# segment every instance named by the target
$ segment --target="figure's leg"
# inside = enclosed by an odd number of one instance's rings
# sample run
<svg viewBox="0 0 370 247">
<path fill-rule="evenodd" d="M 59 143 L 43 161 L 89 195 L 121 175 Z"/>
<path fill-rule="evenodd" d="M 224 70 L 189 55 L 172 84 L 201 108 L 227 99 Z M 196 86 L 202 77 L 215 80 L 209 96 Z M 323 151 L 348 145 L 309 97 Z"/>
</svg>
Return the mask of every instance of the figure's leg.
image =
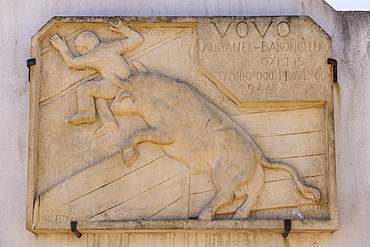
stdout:
<svg viewBox="0 0 370 247">
<path fill-rule="evenodd" d="M 95 137 L 99 137 L 117 129 L 118 129 L 118 124 L 109 107 L 107 100 L 114 98 L 119 90 L 119 88 L 109 79 L 105 79 L 103 80 L 94 82 L 90 84 L 89 91 L 93 98 L 96 98 L 96 110 L 100 117 L 101 121 L 100 127 L 95 131 Z"/>
<path fill-rule="evenodd" d="M 70 123 L 77 125 L 85 123 L 91 123 L 95 121 L 95 109 L 94 98 L 98 99 L 97 100 L 97 111 L 102 121 L 102 126 L 96 131 L 95 136 L 100 136 L 117 129 L 118 125 L 111 111 L 110 110 L 106 101 L 108 99 L 113 99 L 118 91 L 120 89 L 108 79 L 105 79 L 97 81 L 92 81 L 81 84 L 77 89 L 78 97 L 78 114 L 74 115 L 69 119 Z"/>
<path fill-rule="evenodd" d="M 94 101 L 93 97 L 90 92 L 90 84 L 95 82 L 93 81 L 91 82 L 82 83 L 82 84 L 78 86 L 77 90 L 77 94 L 78 98 L 77 101 L 78 109 L 78 113 L 73 116 L 69 118 L 69 123 L 76 125 L 85 124 L 89 124 L 95 122 L 95 108 Z"/>
<path fill-rule="evenodd" d="M 254 174 L 250 181 L 248 183 L 248 198 L 236 212 L 233 217 L 233 219 L 247 219 L 250 215 L 250 213 L 251 209 L 257 205 L 257 202 L 258 196 L 264 184 L 264 170 L 263 168 L 259 163 Z"/>
<path fill-rule="evenodd" d="M 108 104 L 107 100 L 101 98 L 97 98 L 95 104 L 96 102 L 96 110 L 100 117 L 101 122 L 100 126 L 95 132 L 95 137 L 99 137 L 104 135 L 110 132 L 114 131 L 118 129 L 118 124 L 109 107 Z"/>
</svg>

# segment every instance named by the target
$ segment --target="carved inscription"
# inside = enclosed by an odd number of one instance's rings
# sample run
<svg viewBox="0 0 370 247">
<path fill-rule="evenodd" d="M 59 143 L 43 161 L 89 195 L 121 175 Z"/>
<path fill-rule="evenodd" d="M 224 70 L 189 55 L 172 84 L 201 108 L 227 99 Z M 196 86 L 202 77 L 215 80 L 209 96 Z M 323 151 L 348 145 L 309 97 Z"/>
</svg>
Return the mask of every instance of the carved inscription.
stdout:
<svg viewBox="0 0 370 247">
<path fill-rule="evenodd" d="M 270 28 L 274 21 L 270 21 L 265 30 L 263 32 L 263 27 L 260 27 L 256 22 L 252 21 L 248 24 L 248 22 L 244 21 L 235 22 L 231 21 L 228 24 L 225 31 L 224 32 L 220 31 L 220 30 L 216 23 L 211 21 L 210 23 L 212 23 L 217 31 L 221 38 L 224 38 L 226 34 L 229 30 L 231 25 L 235 23 L 235 28 L 234 30 L 237 35 L 242 38 L 246 37 L 248 35 L 249 25 L 251 24 L 262 38 L 265 37 L 266 34 Z M 276 32 L 279 36 L 284 37 L 288 36 L 290 32 L 290 24 L 284 21 L 282 21 L 277 24 Z"/>
<path fill-rule="evenodd" d="M 216 23 L 212 21 L 208 23 L 204 22 L 202 26 L 212 31 L 206 36 L 200 35 L 199 47 L 200 51 L 200 62 L 204 68 L 204 72 L 213 74 L 217 84 L 221 84 L 229 90 L 240 102 L 258 100 L 323 100 L 327 97 L 330 80 L 330 71 L 326 61 L 329 48 L 328 37 L 322 37 L 318 29 L 304 30 L 297 26 L 292 18 L 247 18 L 241 21 L 235 18 Z M 227 64 L 225 59 L 227 55 Z"/>
<path fill-rule="evenodd" d="M 45 210 L 45 213 L 44 211 L 42 215 L 41 213 L 40 220 L 42 221 L 57 222 L 63 222 L 68 221 L 70 220 L 69 215 L 71 214 L 71 210 L 69 209 L 48 209 L 50 210 Z"/>
</svg>

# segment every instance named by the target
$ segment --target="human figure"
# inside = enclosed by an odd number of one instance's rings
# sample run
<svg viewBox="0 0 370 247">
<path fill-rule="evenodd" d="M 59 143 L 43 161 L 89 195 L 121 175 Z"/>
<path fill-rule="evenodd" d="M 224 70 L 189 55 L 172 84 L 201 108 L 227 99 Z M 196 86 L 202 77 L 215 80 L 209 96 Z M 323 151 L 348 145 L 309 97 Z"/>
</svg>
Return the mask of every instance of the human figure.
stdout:
<svg viewBox="0 0 370 247">
<path fill-rule="evenodd" d="M 65 40 L 56 34 L 52 36 L 50 40 L 52 44 L 61 54 L 68 68 L 81 70 L 90 69 L 100 72 L 103 78 L 102 80 L 94 80 L 83 83 L 77 87 L 78 103 L 78 113 L 68 119 L 69 123 L 76 125 L 94 123 L 96 119 L 96 111 L 101 119 L 101 123 L 99 127 L 95 132 L 96 137 L 101 136 L 118 128 L 118 124 L 109 108 L 107 100 L 113 99 L 116 95 L 120 88 L 127 88 L 123 85 L 127 83 L 126 79 L 131 76 L 132 72 L 128 64 L 121 55 L 135 48 L 143 42 L 143 37 L 138 33 L 130 28 L 121 20 L 117 18 L 113 18 L 108 21 L 112 26 L 108 26 L 113 31 L 121 33 L 127 37 L 126 39 L 104 42 L 100 42 L 97 36 L 91 32 L 85 31 L 78 35 L 75 41 L 76 50 L 80 56 L 73 56 L 66 44 Z M 94 97 L 96 100 L 96 110 L 95 109 Z"/>
</svg>

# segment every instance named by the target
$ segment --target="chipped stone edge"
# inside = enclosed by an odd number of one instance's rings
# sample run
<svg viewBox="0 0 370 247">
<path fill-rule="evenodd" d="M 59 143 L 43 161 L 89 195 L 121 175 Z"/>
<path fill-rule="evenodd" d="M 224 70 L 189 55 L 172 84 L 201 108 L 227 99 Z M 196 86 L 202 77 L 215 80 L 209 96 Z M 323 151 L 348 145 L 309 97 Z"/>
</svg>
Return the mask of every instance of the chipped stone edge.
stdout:
<svg viewBox="0 0 370 247">
<path fill-rule="evenodd" d="M 111 232 L 138 232 L 142 233 L 155 232 L 199 232 L 199 230 L 206 232 L 265 232 L 284 233 L 284 220 L 218 220 L 210 221 L 188 220 L 152 220 L 150 221 L 134 221 L 112 222 L 78 222 L 77 229 L 82 233 L 95 233 L 102 232 L 106 233 Z M 333 232 L 338 229 L 336 222 L 329 220 L 292 220 L 292 228 L 291 232 L 301 233 L 304 232 Z M 37 233 L 66 233 L 70 232 L 70 223 L 60 223 L 58 227 L 51 227 L 45 228 L 37 227 L 34 229 L 27 229 L 32 232 Z"/>
</svg>

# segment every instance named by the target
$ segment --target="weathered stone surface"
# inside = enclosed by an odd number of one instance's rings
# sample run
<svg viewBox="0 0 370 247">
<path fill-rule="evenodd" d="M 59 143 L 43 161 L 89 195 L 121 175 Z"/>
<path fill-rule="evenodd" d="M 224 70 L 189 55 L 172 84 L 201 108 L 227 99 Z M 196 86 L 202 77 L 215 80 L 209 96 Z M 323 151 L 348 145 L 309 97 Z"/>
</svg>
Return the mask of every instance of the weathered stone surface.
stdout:
<svg viewBox="0 0 370 247">
<path fill-rule="evenodd" d="M 337 225 L 333 114 L 333 100 L 331 68 L 326 61 L 331 55 L 331 39 L 310 17 L 176 17 L 164 19 L 136 17 L 124 17 L 127 25 L 118 18 L 93 17 L 53 18 L 33 38 L 32 51 L 38 62 L 31 83 L 31 99 L 29 180 L 33 187 L 29 196 L 28 212 L 31 216 L 28 229 L 36 232 L 67 231 L 71 220 L 78 221 L 81 230 L 188 229 L 229 229 L 234 228 L 276 230 L 276 223 L 286 218 L 299 219 L 295 228 L 308 231 L 335 230 Z"/>
<path fill-rule="evenodd" d="M 327 101 L 330 96 L 330 74 L 327 63 L 327 57 L 331 57 L 331 38 L 308 17 L 274 17 L 270 18 L 262 17 L 232 17 L 226 18 L 205 19 L 199 22 L 199 64 L 202 71 L 226 94 L 238 104 L 256 104 L 260 102 L 289 101 Z"/>
</svg>

